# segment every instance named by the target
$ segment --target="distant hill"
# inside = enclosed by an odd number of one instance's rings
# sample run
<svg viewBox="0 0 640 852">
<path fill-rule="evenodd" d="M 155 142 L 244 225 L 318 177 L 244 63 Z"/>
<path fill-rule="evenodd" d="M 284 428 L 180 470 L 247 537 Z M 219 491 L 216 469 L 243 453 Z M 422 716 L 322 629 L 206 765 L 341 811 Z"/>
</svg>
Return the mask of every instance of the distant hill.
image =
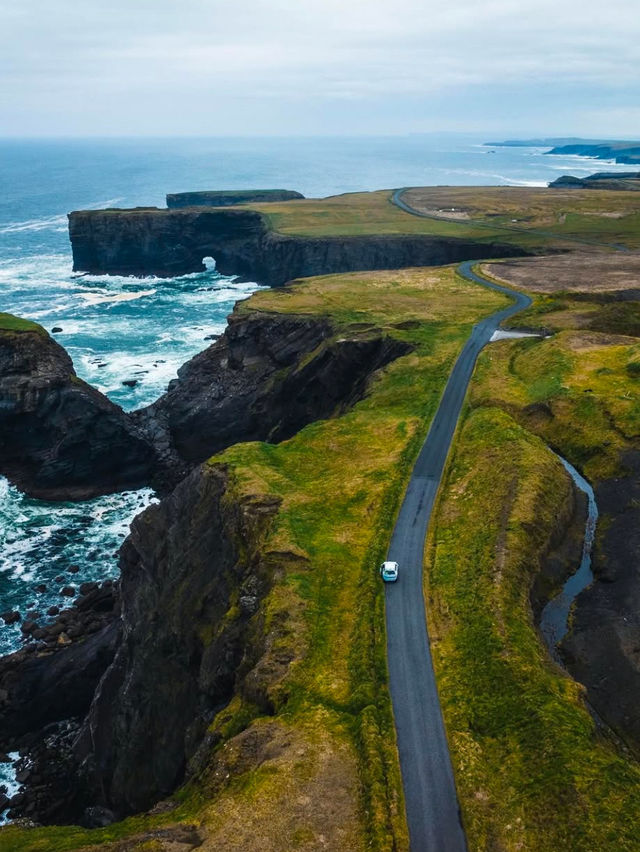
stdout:
<svg viewBox="0 0 640 852">
<path fill-rule="evenodd" d="M 498 142 L 486 142 L 486 146 L 497 147 L 548 147 L 552 149 L 544 153 L 554 155 L 576 155 L 606 160 L 613 160 L 617 163 L 623 164 L 640 165 L 640 141 L 600 140 L 589 140 L 577 138 L 541 138 L 543 139 L 509 140 Z"/>
<path fill-rule="evenodd" d="M 551 138 L 548 137 L 544 138 L 540 138 L 517 140 L 507 140 L 496 142 L 489 142 L 483 143 L 487 146 L 496 147 L 549 147 L 579 144 L 600 144 L 606 142 L 606 140 L 585 140 L 578 137 L 573 137 Z"/>
<path fill-rule="evenodd" d="M 232 206 L 237 204 L 285 201 L 305 198 L 302 194 L 295 191 L 279 189 L 261 189 L 257 190 L 221 190 L 188 192 L 167 194 L 166 199 L 167 207 L 171 209 L 195 206 L 218 207 Z"/>
<path fill-rule="evenodd" d="M 567 175 L 562 176 L 550 183 L 548 187 L 565 189 L 569 188 L 584 189 L 596 189 L 636 191 L 640 191 L 640 172 L 599 172 L 583 178 Z"/>
</svg>

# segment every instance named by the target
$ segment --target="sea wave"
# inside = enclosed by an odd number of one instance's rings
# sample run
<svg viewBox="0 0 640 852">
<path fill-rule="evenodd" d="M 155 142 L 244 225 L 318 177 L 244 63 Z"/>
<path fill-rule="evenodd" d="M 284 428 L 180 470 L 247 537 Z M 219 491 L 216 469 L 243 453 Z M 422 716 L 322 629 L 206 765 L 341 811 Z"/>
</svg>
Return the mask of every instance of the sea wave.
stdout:
<svg viewBox="0 0 640 852">
<path fill-rule="evenodd" d="M 0 225 L 0 234 L 7 234 L 34 231 L 52 230 L 58 232 L 63 232 L 67 230 L 67 212 L 39 218 L 20 221 L 11 222 Z M 90 209 L 94 210 L 106 208 L 122 200 L 122 196 L 86 205 L 84 209 Z"/>
<path fill-rule="evenodd" d="M 144 297 L 153 295 L 157 292 L 156 288 L 142 291 L 110 294 L 79 292 L 79 297 L 84 300 L 87 305 L 95 305 L 111 303 L 134 301 Z"/>
</svg>

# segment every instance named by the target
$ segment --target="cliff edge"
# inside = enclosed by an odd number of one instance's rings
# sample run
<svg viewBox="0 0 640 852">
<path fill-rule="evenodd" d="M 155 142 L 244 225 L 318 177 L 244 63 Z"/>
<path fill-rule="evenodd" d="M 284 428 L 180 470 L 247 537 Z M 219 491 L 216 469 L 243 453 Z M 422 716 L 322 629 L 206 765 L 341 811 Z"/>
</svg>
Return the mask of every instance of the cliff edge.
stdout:
<svg viewBox="0 0 640 852">
<path fill-rule="evenodd" d="M 49 500 L 83 499 L 111 492 L 138 488 L 149 483 L 157 459 L 155 452 L 121 408 L 79 378 L 66 351 L 40 326 L 6 314 L 0 314 L 0 472 L 31 496 Z"/>
</svg>

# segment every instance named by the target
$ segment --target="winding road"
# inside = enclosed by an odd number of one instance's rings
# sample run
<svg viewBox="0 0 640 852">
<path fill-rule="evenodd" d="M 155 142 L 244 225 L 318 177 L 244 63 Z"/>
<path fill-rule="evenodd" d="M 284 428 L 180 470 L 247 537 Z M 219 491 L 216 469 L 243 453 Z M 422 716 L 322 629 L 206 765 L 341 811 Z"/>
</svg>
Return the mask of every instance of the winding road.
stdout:
<svg viewBox="0 0 640 852">
<path fill-rule="evenodd" d="M 501 322 L 530 305 L 529 296 L 491 282 L 473 271 L 474 261 L 466 261 L 458 267 L 459 274 L 468 280 L 506 294 L 514 303 L 475 325 L 454 366 L 412 473 L 396 523 L 387 558 L 400 564 L 399 582 L 386 585 L 387 659 L 411 846 L 412 852 L 465 852 L 466 846 L 446 736 L 431 659 L 423 593 L 423 556 L 426 535 L 434 503 L 465 396 L 477 357 Z"/>
</svg>

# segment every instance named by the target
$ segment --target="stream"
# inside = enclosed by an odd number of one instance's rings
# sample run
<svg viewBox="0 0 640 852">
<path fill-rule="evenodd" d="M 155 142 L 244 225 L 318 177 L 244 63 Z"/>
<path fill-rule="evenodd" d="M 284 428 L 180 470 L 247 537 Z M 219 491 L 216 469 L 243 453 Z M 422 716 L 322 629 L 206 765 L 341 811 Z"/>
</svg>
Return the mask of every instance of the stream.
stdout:
<svg viewBox="0 0 640 852">
<path fill-rule="evenodd" d="M 542 610 L 539 627 L 552 658 L 558 663 L 562 663 L 557 647 L 567 633 L 571 608 L 578 594 L 590 585 L 593 580 L 591 557 L 598 515 L 598 511 L 593 489 L 587 480 L 566 460 L 558 455 L 559 459 L 571 477 L 577 488 L 586 494 L 588 499 L 588 507 L 581 561 L 577 571 L 569 577 L 558 594 L 549 601 Z"/>
</svg>

